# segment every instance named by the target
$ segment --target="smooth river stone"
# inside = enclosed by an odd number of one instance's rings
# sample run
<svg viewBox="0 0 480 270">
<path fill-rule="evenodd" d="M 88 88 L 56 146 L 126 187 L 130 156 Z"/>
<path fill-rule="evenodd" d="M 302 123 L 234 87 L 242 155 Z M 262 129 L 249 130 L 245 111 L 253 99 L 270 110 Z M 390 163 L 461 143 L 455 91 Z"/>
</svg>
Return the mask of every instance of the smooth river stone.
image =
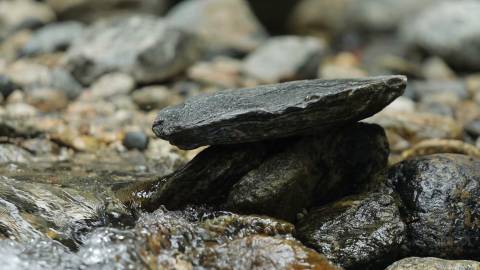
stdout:
<svg viewBox="0 0 480 270">
<path fill-rule="evenodd" d="M 225 90 L 211 95 L 196 96 L 186 100 L 183 104 L 163 109 L 158 115 L 153 125 L 153 130 L 156 135 L 183 149 L 193 149 L 200 146 L 211 145 L 245 143 L 292 136 L 302 134 L 314 134 L 320 130 L 344 124 L 358 121 L 373 115 L 381 110 L 399 96 L 403 94 L 407 80 L 405 76 L 383 76 L 359 79 L 325 80 L 308 80 L 261 86 L 253 88 Z"/>
</svg>

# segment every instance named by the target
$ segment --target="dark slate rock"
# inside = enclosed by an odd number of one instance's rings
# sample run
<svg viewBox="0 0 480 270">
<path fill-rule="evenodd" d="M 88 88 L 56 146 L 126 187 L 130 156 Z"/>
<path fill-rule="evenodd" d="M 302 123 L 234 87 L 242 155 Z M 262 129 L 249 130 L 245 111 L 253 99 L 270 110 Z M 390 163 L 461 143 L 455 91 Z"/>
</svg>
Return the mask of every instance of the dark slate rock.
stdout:
<svg viewBox="0 0 480 270">
<path fill-rule="evenodd" d="M 425 156 L 401 162 L 390 170 L 388 182 L 399 195 L 403 202 L 402 214 L 407 227 L 407 235 L 411 252 L 417 256 L 432 256 L 448 258 L 478 258 L 480 254 L 480 190 L 480 160 L 468 156 L 455 154 L 439 154 L 435 155 Z"/>
<path fill-rule="evenodd" d="M 389 151 L 387 140 L 384 131 L 380 126 L 361 123 L 356 123 L 350 126 L 330 131 L 322 136 L 308 137 L 290 141 L 285 149 L 267 158 L 263 163 L 246 174 L 233 186 L 226 203 L 230 210 L 252 214 L 264 214 L 287 220 L 294 221 L 298 213 L 314 204 L 321 204 L 361 190 L 377 183 L 383 182 L 385 178 Z"/>
<path fill-rule="evenodd" d="M 136 149 L 141 151 L 145 150 L 148 146 L 149 140 L 148 136 L 144 133 L 142 132 L 135 131 L 131 132 L 127 132 L 122 142 L 125 147 L 130 150 L 132 149 Z"/>
<path fill-rule="evenodd" d="M 396 262 L 388 267 L 386 270 L 423 270 L 427 269 L 432 270 L 447 270 L 445 269 L 454 270 L 461 270 L 480 269 L 480 262 L 473 261 L 469 260 L 448 260 L 437 258 L 429 258 L 409 257 Z"/>
<path fill-rule="evenodd" d="M 230 145 L 213 146 L 204 150 L 181 169 L 168 176 L 151 182 L 141 183 L 136 186 L 126 188 L 118 191 L 118 195 L 130 204 L 139 204 L 143 209 L 154 210 L 160 206 L 164 205 L 169 209 L 179 209 L 191 204 L 203 204 L 218 205 L 225 200 L 231 187 L 244 175 L 249 171 L 258 166 L 264 161 L 266 157 L 281 148 L 284 142 L 280 141 L 273 142 Z"/>
<path fill-rule="evenodd" d="M 0 93 L 3 97 L 4 99 L 8 97 L 13 91 L 19 88 L 14 82 L 7 77 L 3 75 L 0 75 Z"/>
<path fill-rule="evenodd" d="M 51 52 L 66 50 L 70 45 L 74 39 L 81 35 L 83 30 L 83 26 L 79 23 L 75 22 L 63 22 L 45 26 L 34 33 L 34 34 L 27 44 L 21 49 L 21 54 L 27 56 L 45 53 L 53 53 Z"/>
<path fill-rule="evenodd" d="M 81 37 L 75 40 L 68 52 L 68 65 L 75 77 L 84 84 L 89 84 L 102 75 L 106 73 L 117 71 L 129 74 L 134 77 L 137 82 L 148 83 L 167 79 L 183 71 L 199 57 L 201 45 L 197 37 L 193 35 L 179 30 L 171 26 L 164 20 L 148 16 L 134 16 L 126 18 L 121 18 L 101 21 L 86 29 Z"/>
<path fill-rule="evenodd" d="M 297 224 L 297 237 L 305 244 L 315 249 L 337 264 L 348 269 L 381 269 L 394 261 L 401 252 L 401 246 L 405 238 L 405 224 L 402 222 L 398 205 L 398 199 L 388 193 L 374 192 L 345 198 L 336 202 L 310 211 L 306 217 Z"/>
<path fill-rule="evenodd" d="M 221 91 L 211 95 L 193 97 L 186 100 L 184 104 L 167 108 L 161 111 L 154 122 L 153 129 L 156 135 L 183 149 L 191 149 L 204 145 L 231 144 L 258 141 L 268 139 L 287 137 L 300 134 L 314 133 L 322 129 L 351 122 L 355 122 L 375 114 L 403 93 L 407 79 L 403 76 L 385 76 L 359 79 L 298 81 L 280 84 L 269 85 L 246 89 L 238 89 Z"/>
</svg>

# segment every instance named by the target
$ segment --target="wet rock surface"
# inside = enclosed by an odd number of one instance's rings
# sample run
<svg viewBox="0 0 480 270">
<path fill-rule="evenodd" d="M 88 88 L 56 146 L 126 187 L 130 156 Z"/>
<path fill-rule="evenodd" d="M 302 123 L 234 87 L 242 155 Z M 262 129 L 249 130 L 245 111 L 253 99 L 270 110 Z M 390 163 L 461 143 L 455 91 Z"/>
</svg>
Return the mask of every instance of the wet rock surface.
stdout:
<svg viewBox="0 0 480 270">
<path fill-rule="evenodd" d="M 297 235 L 306 245 L 311 247 L 347 269 L 380 269 L 401 256 L 402 252 L 401 247 L 406 238 L 406 227 L 401 218 L 399 208 L 399 200 L 394 195 L 381 192 L 373 192 L 371 193 L 348 197 L 325 206 L 312 209 L 297 225 Z"/>
<path fill-rule="evenodd" d="M 363 124 L 357 124 L 330 131 L 328 135 L 313 137 L 308 137 L 289 143 L 289 146 L 267 158 L 262 164 L 250 171 L 234 184 L 229 194 L 226 204 L 228 208 L 237 211 L 249 213 L 260 213 L 288 220 L 295 220 L 298 214 L 314 205 L 324 203 L 341 197 L 347 194 L 355 193 L 381 182 L 386 173 L 385 169 L 389 150 L 384 132 L 379 126 Z M 339 149 L 349 149 L 344 151 Z"/>
<path fill-rule="evenodd" d="M 7 257 L 2 256 L 2 263 L 17 269 L 31 269 L 39 262 L 49 268 L 65 269 L 79 266 L 105 268 L 131 268 L 140 269 L 161 268 L 174 269 L 183 268 L 192 269 L 218 267 L 245 269 L 251 268 L 268 269 L 340 269 L 332 264 L 323 256 L 303 246 L 291 237 L 292 225 L 266 218 L 241 216 L 223 212 L 213 212 L 200 209 L 190 209 L 180 212 L 168 212 L 162 208 L 150 214 L 142 214 L 134 228 L 97 228 L 82 237 L 84 244 L 75 254 L 49 239 L 40 239 L 24 245 L 7 240 L 0 240 L 0 249 L 4 254 L 8 254 L 8 261 L 4 261 Z M 34 259 L 39 257 L 40 261 Z"/>
<path fill-rule="evenodd" d="M 158 137 L 168 140 L 173 144 L 185 149 L 190 149 L 205 145 L 240 143 L 312 133 L 324 128 L 360 120 L 374 114 L 382 109 L 397 97 L 402 94 L 406 84 L 406 77 L 398 76 L 351 80 L 317 80 L 293 82 L 247 89 L 221 91 L 212 95 L 187 99 L 184 104 L 162 110 L 157 117 L 153 126 L 153 130 Z"/>
<path fill-rule="evenodd" d="M 0 0 L 0 269 L 342 269 L 384 269 L 389 265 L 403 269 L 478 269 L 478 163 L 480 140 L 480 76 L 478 72 L 477 0 L 363 0 L 304 0 L 300 1 L 252 0 Z M 173 113 L 152 131 L 152 124 L 159 111 Z M 194 150 L 184 150 L 156 137 L 155 132 L 181 147 Z"/>
<path fill-rule="evenodd" d="M 391 168 L 389 176 L 389 182 L 399 195 L 403 203 L 402 214 L 407 227 L 407 235 L 411 252 L 423 256 L 431 256 L 451 258 L 456 258 L 466 256 L 472 258 L 479 255 L 478 244 L 480 240 L 478 202 L 476 194 L 480 191 L 479 184 L 480 161 L 476 158 L 454 154 L 439 154 L 419 157 L 404 161 Z"/>
<path fill-rule="evenodd" d="M 478 269 L 480 266 L 479 262 L 463 260 L 447 260 L 435 258 L 425 258 L 411 257 L 399 261 L 393 264 L 386 269 L 389 270 L 413 270 L 428 269 L 437 270 L 448 269 L 457 270 Z"/>
</svg>

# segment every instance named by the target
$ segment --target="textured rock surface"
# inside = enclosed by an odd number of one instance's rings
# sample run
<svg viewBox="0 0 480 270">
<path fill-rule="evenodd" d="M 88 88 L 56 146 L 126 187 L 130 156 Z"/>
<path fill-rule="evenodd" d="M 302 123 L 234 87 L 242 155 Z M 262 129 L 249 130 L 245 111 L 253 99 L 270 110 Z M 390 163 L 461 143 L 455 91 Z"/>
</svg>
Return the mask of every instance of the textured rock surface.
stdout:
<svg viewBox="0 0 480 270">
<path fill-rule="evenodd" d="M 316 137 L 307 137 L 296 140 L 291 140 L 285 148 L 269 157 L 260 165 L 249 172 L 235 184 L 229 194 L 226 204 L 229 209 L 247 213 L 264 214 L 291 221 L 295 219 L 298 213 L 316 203 L 324 203 L 351 193 L 357 192 L 366 186 L 382 182 L 385 176 L 389 149 L 383 129 L 378 126 L 358 123 L 337 130 L 333 130 Z"/>
<path fill-rule="evenodd" d="M 183 168 L 164 178 L 151 182 L 142 183 L 137 186 L 129 187 L 124 190 L 119 191 L 120 196 L 128 199 L 130 204 L 138 204 L 146 209 L 157 209 L 160 205 L 164 205 L 169 209 L 178 209 L 186 206 L 190 204 L 206 204 L 217 205 L 225 200 L 231 187 L 241 177 L 249 171 L 261 164 L 266 157 L 278 148 L 281 148 L 282 142 L 273 142 L 269 143 L 261 143 L 243 144 L 219 146 L 213 146 L 206 149 L 199 154 Z"/>
<path fill-rule="evenodd" d="M 322 58 L 326 53 L 326 44 L 322 40 L 309 37 L 304 37 L 286 36 L 273 38 L 261 46 L 247 57 L 244 63 L 243 68 L 244 72 L 250 76 L 257 79 L 262 82 L 271 83 L 287 80 L 304 79 L 314 78 L 316 74 Z"/>
<path fill-rule="evenodd" d="M 75 77 L 85 84 L 91 83 L 98 77 L 107 72 L 118 71 L 130 74 L 139 82 L 145 83 L 166 79 L 182 71 L 192 63 L 198 57 L 200 49 L 198 39 L 192 35 L 181 31 L 170 26 L 163 20 L 147 16 L 135 16 L 133 17 L 104 21 L 98 23 L 85 30 L 84 34 L 73 43 L 68 53 L 68 64 Z"/>
<path fill-rule="evenodd" d="M 408 42 L 429 52 L 430 54 L 440 56 L 450 64 L 458 68 L 476 69 L 480 69 L 480 15 L 480 2 L 473 0 L 465 1 L 448 1 L 439 4 L 419 14 L 416 19 L 406 23 L 403 30 L 403 35 Z"/>
<path fill-rule="evenodd" d="M 409 257 L 411 258 L 406 258 L 394 263 L 385 270 L 389 270 L 445 270 L 476 270 L 480 269 L 480 262 L 465 260 L 447 260 L 436 258 L 427 258 Z"/>
<path fill-rule="evenodd" d="M 336 202 L 310 211 L 297 225 L 297 235 L 304 244 L 314 248 L 334 262 L 348 269 L 379 269 L 386 266 L 400 254 L 402 245 L 405 239 L 405 224 L 401 221 L 398 205 L 398 200 L 386 193 L 374 192 L 371 193 L 348 197 Z"/>
<path fill-rule="evenodd" d="M 203 38 L 211 50 L 233 50 L 243 52 L 249 52 L 265 41 L 267 34 L 250 9 L 246 0 L 189 0 L 178 4 L 167 14 L 167 20 L 174 25 L 183 29 L 194 32 Z"/>
<path fill-rule="evenodd" d="M 407 234 L 411 251 L 417 256 L 458 257 L 464 258 L 473 257 L 478 257 L 480 253 L 480 207 L 478 199 L 480 195 L 480 160 L 467 156 L 455 154 L 438 154 L 411 159 L 401 162 L 391 169 L 389 176 L 389 183 L 399 195 L 403 202 L 402 216 L 407 225 Z"/>
<path fill-rule="evenodd" d="M 182 104 L 162 110 L 154 121 L 153 130 L 157 136 L 167 140 L 181 148 L 190 149 L 205 145 L 228 144 L 257 141 L 291 136 L 301 134 L 314 133 L 320 129 L 357 121 L 375 114 L 403 93 L 406 83 L 406 78 L 402 76 L 386 76 L 361 79 L 300 81 L 264 86 L 253 88 L 221 91 L 211 95 L 199 96 L 188 99 Z"/>
<path fill-rule="evenodd" d="M 22 48 L 21 53 L 23 55 L 33 55 L 45 53 L 51 53 L 57 51 L 66 50 L 70 45 L 74 39 L 81 35 L 83 30 L 83 26 L 79 23 L 75 22 L 65 22 L 63 23 L 59 23 L 48 25 L 35 32 L 35 33 L 26 45 Z"/>
<path fill-rule="evenodd" d="M 0 256 L 0 262 L 5 269 L 76 269 L 83 268 L 108 269 L 286 269 L 341 270 L 320 254 L 306 247 L 291 237 L 293 225 L 267 218 L 251 216 L 241 216 L 224 212 L 216 212 L 190 208 L 183 211 L 169 212 L 163 209 L 150 213 L 141 214 L 136 225 L 126 228 L 101 227 L 94 229 L 83 237 L 83 244 L 76 252 L 72 252 L 62 245 L 46 237 L 18 243 L 10 240 L 0 240 L 0 251 L 4 256 Z"/>
</svg>

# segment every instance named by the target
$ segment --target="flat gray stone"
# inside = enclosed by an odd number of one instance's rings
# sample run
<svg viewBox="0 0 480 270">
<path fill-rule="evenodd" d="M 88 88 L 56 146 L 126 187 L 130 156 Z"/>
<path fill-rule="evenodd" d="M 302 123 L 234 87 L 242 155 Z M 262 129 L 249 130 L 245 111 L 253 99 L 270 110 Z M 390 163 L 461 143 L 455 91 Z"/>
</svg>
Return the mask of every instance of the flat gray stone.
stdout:
<svg viewBox="0 0 480 270">
<path fill-rule="evenodd" d="M 194 97 L 186 100 L 183 104 L 163 109 L 158 115 L 153 125 L 153 130 L 156 135 L 183 149 L 192 149 L 206 145 L 231 144 L 259 141 L 269 139 L 288 137 L 301 134 L 314 134 L 323 129 L 358 121 L 373 115 L 381 110 L 399 96 L 403 94 L 406 84 L 406 76 L 383 76 L 358 79 L 326 80 L 309 80 L 262 86 L 244 89 L 220 91 L 214 94 Z"/>
</svg>

